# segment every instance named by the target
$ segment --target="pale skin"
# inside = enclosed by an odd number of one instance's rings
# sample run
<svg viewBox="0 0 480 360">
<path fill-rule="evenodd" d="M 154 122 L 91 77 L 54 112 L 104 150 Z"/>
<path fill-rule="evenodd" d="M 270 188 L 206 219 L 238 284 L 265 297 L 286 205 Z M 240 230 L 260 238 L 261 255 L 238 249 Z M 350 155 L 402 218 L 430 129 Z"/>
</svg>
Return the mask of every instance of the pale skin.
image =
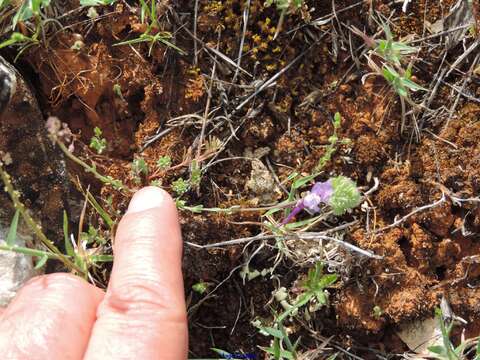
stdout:
<svg viewBox="0 0 480 360">
<path fill-rule="evenodd" d="M 175 204 L 169 195 L 159 188 L 147 187 L 136 193 L 119 225 L 115 239 L 114 250 L 115 259 L 111 276 L 106 292 L 71 274 L 61 273 L 40 276 L 33 279 L 24 286 L 6 309 L 0 309 L 0 352 L 2 359 L 83 359 L 87 360 L 100 359 L 186 359 L 188 346 L 187 321 L 181 266 L 182 248 L 181 234 Z"/>
</svg>

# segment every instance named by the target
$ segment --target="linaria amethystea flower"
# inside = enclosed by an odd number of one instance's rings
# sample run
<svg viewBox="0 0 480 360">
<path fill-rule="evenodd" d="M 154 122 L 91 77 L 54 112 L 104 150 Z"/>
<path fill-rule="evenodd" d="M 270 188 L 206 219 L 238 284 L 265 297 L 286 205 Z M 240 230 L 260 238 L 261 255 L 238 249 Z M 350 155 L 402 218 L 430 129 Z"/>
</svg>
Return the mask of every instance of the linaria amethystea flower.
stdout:
<svg viewBox="0 0 480 360">
<path fill-rule="evenodd" d="M 283 225 L 289 222 L 304 209 L 313 214 L 320 212 L 320 205 L 323 204 L 329 205 L 332 209 L 334 215 L 338 216 L 343 215 L 346 211 L 355 207 L 360 203 L 360 194 L 354 182 L 349 178 L 342 176 L 337 176 L 339 177 L 332 178 L 324 182 L 319 182 L 315 183 L 311 190 L 303 198 L 299 200 L 294 208 L 288 216 L 280 223 Z"/>
</svg>

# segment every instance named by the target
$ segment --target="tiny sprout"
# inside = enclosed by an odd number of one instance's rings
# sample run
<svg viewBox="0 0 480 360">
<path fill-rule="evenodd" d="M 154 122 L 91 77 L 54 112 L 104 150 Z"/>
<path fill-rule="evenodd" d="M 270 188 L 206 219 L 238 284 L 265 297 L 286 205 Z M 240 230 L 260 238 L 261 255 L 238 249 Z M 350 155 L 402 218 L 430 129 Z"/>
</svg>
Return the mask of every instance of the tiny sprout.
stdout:
<svg viewBox="0 0 480 360">
<path fill-rule="evenodd" d="M 157 160 L 156 164 L 158 168 L 163 170 L 168 169 L 171 165 L 171 160 L 170 156 L 163 156 Z"/>
<path fill-rule="evenodd" d="M 383 314 L 383 312 L 381 308 L 379 307 L 381 306 L 376 305 L 373 307 L 372 314 L 373 312 L 373 317 L 376 317 L 374 318 L 379 319 Z"/>
<path fill-rule="evenodd" d="M 107 147 L 107 140 L 104 138 L 102 138 L 102 131 L 100 128 L 96 127 L 94 129 L 94 135 L 91 139 L 90 146 L 92 149 L 96 150 L 97 154 L 102 154 L 105 150 Z"/>
<path fill-rule="evenodd" d="M 131 165 L 132 169 L 132 171 L 136 179 L 135 179 L 137 183 L 141 181 L 139 178 L 141 174 L 148 175 L 148 166 L 143 157 L 136 157 L 133 161 Z"/>
<path fill-rule="evenodd" d="M 192 286 L 192 289 L 196 292 L 202 295 L 203 294 L 207 292 L 209 285 L 209 283 L 203 282 L 198 282 Z"/>
<path fill-rule="evenodd" d="M 334 116 L 334 119 L 333 124 L 335 129 L 336 129 L 340 128 L 341 124 L 341 119 L 342 121 L 341 114 L 338 112 L 336 112 Z"/>
<path fill-rule="evenodd" d="M 172 182 L 172 190 L 179 196 L 181 196 L 190 190 L 190 186 L 189 182 L 184 180 L 183 178 L 180 178 Z"/>
<path fill-rule="evenodd" d="M 118 84 L 114 84 L 112 89 L 115 95 L 119 97 L 119 98 L 123 100 L 123 96 L 121 86 L 117 83 Z"/>
<path fill-rule="evenodd" d="M 190 183 L 195 186 L 197 186 L 200 184 L 201 178 L 201 169 L 200 169 L 198 164 L 196 161 L 192 161 L 191 170 Z"/>
</svg>

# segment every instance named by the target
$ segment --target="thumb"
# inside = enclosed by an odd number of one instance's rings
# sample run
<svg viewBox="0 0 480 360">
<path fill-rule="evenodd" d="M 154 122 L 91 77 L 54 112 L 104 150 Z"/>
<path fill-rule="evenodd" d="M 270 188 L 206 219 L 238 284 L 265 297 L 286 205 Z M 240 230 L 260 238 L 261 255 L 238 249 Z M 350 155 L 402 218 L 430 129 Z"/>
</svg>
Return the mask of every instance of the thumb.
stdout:
<svg viewBox="0 0 480 360">
<path fill-rule="evenodd" d="M 119 225 L 115 240 L 114 251 L 115 258 L 110 280 L 105 297 L 97 311 L 97 320 L 94 326 L 85 359 L 185 359 L 187 354 L 187 323 L 181 267 L 182 245 L 180 229 L 175 204 L 167 193 L 157 187 L 147 187 L 136 193 L 131 201 L 129 208 Z"/>
</svg>

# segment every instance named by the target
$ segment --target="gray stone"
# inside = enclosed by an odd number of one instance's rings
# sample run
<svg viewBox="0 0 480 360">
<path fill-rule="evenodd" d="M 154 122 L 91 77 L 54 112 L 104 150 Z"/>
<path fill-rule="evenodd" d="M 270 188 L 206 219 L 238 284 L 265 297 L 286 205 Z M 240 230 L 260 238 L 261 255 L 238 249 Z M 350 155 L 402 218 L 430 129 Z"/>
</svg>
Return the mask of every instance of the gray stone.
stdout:
<svg viewBox="0 0 480 360">
<path fill-rule="evenodd" d="M 7 251 L 0 251 L 0 307 L 5 307 L 12 300 L 19 288 L 20 288 L 31 278 L 36 275 L 31 257 L 18 253 Z M 0 244 L 5 244 L 4 238 L 8 232 L 8 228 L 2 228 L 0 225 Z M 17 246 L 25 246 L 25 241 L 21 237 L 17 237 Z"/>
</svg>

